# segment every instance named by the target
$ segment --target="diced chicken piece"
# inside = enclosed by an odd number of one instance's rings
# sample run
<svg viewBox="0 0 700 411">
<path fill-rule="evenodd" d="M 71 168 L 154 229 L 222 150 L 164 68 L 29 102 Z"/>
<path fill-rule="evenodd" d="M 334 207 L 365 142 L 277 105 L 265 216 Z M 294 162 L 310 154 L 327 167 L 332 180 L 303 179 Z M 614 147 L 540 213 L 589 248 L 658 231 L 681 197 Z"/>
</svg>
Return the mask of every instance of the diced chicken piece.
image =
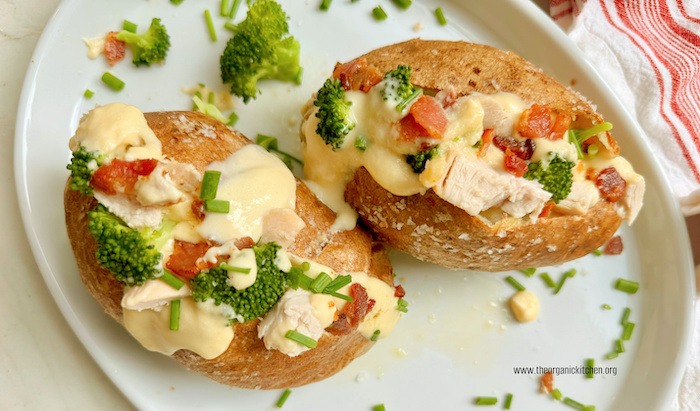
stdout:
<svg viewBox="0 0 700 411">
<path fill-rule="evenodd" d="M 511 136 L 521 114 L 527 107 L 527 106 L 521 99 L 507 93 L 486 94 L 474 93 L 466 98 L 472 99 L 481 105 L 484 113 L 483 122 L 483 129 L 494 129 L 495 135 L 502 136 Z"/>
<path fill-rule="evenodd" d="M 162 209 L 155 207 L 150 207 L 142 206 L 131 201 L 125 195 L 107 195 L 95 189 L 94 196 L 98 202 L 105 206 L 111 212 L 123 220 L 129 227 L 137 229 L 146 227 L 150 227 L 154 228 L 159 226 L 162 220 Z"/>
<path fill-rule="evenodd" d="M 621 200 L 626 209 L 625 217 L 630 226 L 636 218 L 642 206 L 645 189 L 645 181 L 641 176 L 633 181 L 628 181 L 624 197 Z"/>
<path fill-rule="evenodd" d="M 121 302 L 121 306 L 126 309 L 140 311 L 148 309 L 152 309 L 158 311 L 171 301 L 189 296 L 191 295 L 191 290 L 188 285 L 184 285 L 178 290 L 163 281 L 156 279 L 146 281 L 143 285 L 130 287 L 125 292 Z"/>
<path fill-rule="evenodd" d="M 192 165 L 188 164 L 173 162 L 159 162 L 155 169 L 146 177 L 140 178 L 136 185 L 136 198 L 138 202 L 145 206 L 166 206 L 178 203 L 187 198 L 187 194 L 196 194 L 196 190 L 201 179 L 199 173 Z"/>
<path fill-rule="evenodd" d="M 288 247 L 293 243 L 296 236 L 306 225 L 305 223 L 293 210 L 284 208 L 277 208 L 269 211 L 263 218 L 263 232 L 260 241 L 264 243 L 271 242 L 275 242 L 284 248 Z"/>
<path fill-rule="evenodd" d="M 568 215 L 583 215 L 599 201 L 600 197 L 598 189 L 592 181 L 587 180 L 583 181 L 577 181 L 572 184 L 571 191 L 567 197 L 556 204 L 554 208 L 557 212 Z"/>
<path fill-rule="evenodd" d="M 551 198 L 551 194 L 542 189 L 539 183 L 514 176 L 506 172 L 494 170 L 486 163 L 481 160 L 457 156 L 454 160 L 442 183 L 434 187 L 435 192 L 442 198 L 473 216 L 477 215 L 481 212 L 495 206 L 502 206 L 504 211 L 518 218 L 531 214 L 537 215 L 547 201 Z"/>
</svg>

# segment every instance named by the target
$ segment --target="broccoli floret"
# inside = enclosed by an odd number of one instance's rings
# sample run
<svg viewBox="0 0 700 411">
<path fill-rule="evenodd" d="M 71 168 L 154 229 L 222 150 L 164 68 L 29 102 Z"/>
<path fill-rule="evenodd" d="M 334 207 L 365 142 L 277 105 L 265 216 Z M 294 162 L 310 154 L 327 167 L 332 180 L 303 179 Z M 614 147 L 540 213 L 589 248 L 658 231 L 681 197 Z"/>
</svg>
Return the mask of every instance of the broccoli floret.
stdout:
<svg viewBox="0 0 700 411">
<path fill-rule="evenodd" d="M 80 148 L 72 153 L 71 163 L 67 165 L 67 169 L 71 171 L 70 180 L 69 185 L 70 189 L 79 191 L 82 195 L 92 195 L 93 189 L 90 184 L 90 180 L 93 173 L 102 163 L 103 159 L 101 154 L 96 151 L 88 151 L 84 146 L 80 146 Z"/>
<path fill-rule="evenodd" d="M 410 82 L 411 68 L 405 65 L 399 65 L 397 68 L 386 73 L 384 77 L 385 87 L 382 91 L 382 94 L 385 100 L 389 99 L 398 101 L 399 102 L 408 99 L 413 94 L 416 89 Z"/>
<path fill-rule="evenodd" d="M 414 155 L 406 155 L 406 161 L 412 168 L 414 172 L 418 174 L 422 173 L 425 169 L 428 161 L 437 155 L 439 151 L 439 145 L 420 152 Z"/>
<path fill-rule="evenodd" d="M 340 148 L 344 141 L 345 137 L 356 125 L 350 108 L 352 103 L 345 100 L 346 93 L 339 79 L 332 78 L 327 80 L 318 92 L 314 105 L 318 107 L 316 116 L 319 120 L 316 130 L 317 134 L 323 139 L 326 144 L 331 146 L 334 150 Z"/>
<path fill-rule="evenodd" d="M 170 48 L 170 38 L 165 27 L 159 18 L 153 18 L 147 31 L 140 34 L 134 33 L 124 30 L 117 35 L 117 39 L 123 41 L 129 45 L 133 53 L 133 57 L 132 61 L 134 65 L 139 66 L 144 65 L 149 66 L 154 63 L 160 63 L 164 61 Z"/>
<path fill-rule="evenodd" d="M 300 84 L 302 69 L 299 62 L 300 56 L 300 44 L 295 38 L 289 35 L 288 17 L 279 4 L 272 0 L 257 0 L 251 4 L 245 20 L 236 26 L 234 36 L 228 41 L 224 51 L 220 58 L 221 77 L 223 82 L 231 85 L 231 93 L 242 98 L 245 103 L 257 96 L 258 92 L 257 81 L 264 79 L 271 79 Z"/>
<path fill-rule="evenodd" d="M 95 254 L 100 265 L 112 272 L 118 280 L 128 285 L 141 285 L 147 280 L 155 278 L 161 271 L 159 264 L 162 256 L 159 250 L 170 235 L 171 231 L 175 224 L 166 219 L 157 230 L 149 229 L 137 230 L 129 227 L 119 218 L 110 212 L 100 203 L 96 208 L 88 212 L 88 229 L 97 242 L 98 248 Z"/>
<path fill-rule="evenodd" d="M 556 155 L 555 155 L 546 166 L 540 161 L 529 163 L 528 170 L 523 177 L 529 180 L 536 180 L 543 185 L 544 190 L 552 193 L 552 200 L 557 203 L 568 196 L 571 190 L 573 173 L 572 170 L 575 164 L 575 162 L 567 161 Z"/>
<path fill-rule="evenodd" d="M 231 324 L 240 321 L 246 322 L 259 317 L 266 313 L 279 299 L 286 290 L 285 275 L 274 262 L 280 246 L 272 242 L 254 246 L 253 250 L 255 254 L 257 269 L 257 276 L 254 284 L 242 290 L 237 290 L 227 284 L 228 271 L 220 267 L 215 267 L 200 273 L 189 282 L 192 287 L 193 297 L 196 301 L 202 302 L 211 299 L 217 306 L 223 304 L 230 306 L 237 317 L 231 319 Z"/>
</svg>

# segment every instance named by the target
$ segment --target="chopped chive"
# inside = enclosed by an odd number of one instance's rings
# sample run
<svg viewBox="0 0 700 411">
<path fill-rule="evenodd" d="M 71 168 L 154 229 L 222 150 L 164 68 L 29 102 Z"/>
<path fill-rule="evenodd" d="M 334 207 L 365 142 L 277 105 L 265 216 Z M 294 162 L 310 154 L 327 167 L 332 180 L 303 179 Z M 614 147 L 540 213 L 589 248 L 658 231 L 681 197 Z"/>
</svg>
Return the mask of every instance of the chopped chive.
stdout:
<svg viewBox="0 0 700 411">
<path fill-rule="evenodd" d="M 568 397 L 563 398 L 563 403 L 574 409 L 581 411 L 584 409 L 585 405 Z"/>
<path fill-rule="evenodd" d="M 285 337 L 291 340 L 299 343 L 309 348 L 315 348 L 317 344 L 317 341 L 309 337 L 294 330 L 288 330 L 285 335 Z"/>
<path fill-rule="evenodd" d="M 215 93 L 211 92 L 208 95 L 208 104 L 213 104 L 215 103 L 215 99 L 216 97 Z"/>
<path fill-rule="evenodd" d="M 278 149 L 278 141 L 276 137 L 261 134 L 257 134 L 256 139 L 256 144 L 257 144 L 261 146 L 267 150 L 271 150 Z"/>
<path fill-rule="evenodd" d="M 363 135 L 358 135 L 355 140 L 354 144 L 355 148 L 360 149 L 358 150 L 365 151 L 367 148 L 367 141 L 365 136 Z"/>
<path fill-rule="evenodd" d="M 301 269 L 304 271 L 309 271 L 311 267 L 311 264 L 307 261 L 303 261 L 301 265 Z"/>
<path fill-rule="evenodd" d="M 630 340 L 634 330 L 636 324 L 632 322 L 628 322 L 624 325 L 622 337 L 620 338 L 624 341 L 626 341 Z"/>
<path fill-rule="evenodd" d="M 629 294 L 634 294 L 638 291 L 639 287 L 639 283 L 634 281 L 628 280 L 622 278 L 618 278 L 617 283 L 616 281 L 615 287 L 617 290 L 625 292 Z"/>
<path fill-rule="evenodd" d="M 181 300 L 178 299 L 171 301 L 170 306 L 171 310 L 170 311 L 170 318 L 169 329 L 173 331 L 178 331 L 179 329 L 180 316 Z"/>
<path fill-rule="evenodd" d="M 398 104 L 396 108 L 398 112 L 402 112 L 410 105 L 420 97 L 422 96 L 423 92 L 423 90 L 419 88 L 415 89 L 412 94 Z"/>
<path fill-rule="evenodd" d="M 351 283 L 352 279 L 350 275 L 341 275 L 332 280 L 325 288 L 323 291 L 324 293 L 335 292 L 341 288 Z"/>
<path fill-rule="evenodd" d="M 278 408 L 282 408 L 285 403 L 290 395 L 292 391 L 289 389 L 285 389 L 276 403 L 276 407 Z"/>
<path fill-rule="evenodd" d="M 608 304 L 602 304 L 601 308 L 605 310 L 610 310 L 613 308 Z"/>
<path fill-rule="evenodd" d="M 611 353 L 606 354 L 605 358 L 609 360 L 613 359 L 617 357 L 618 357 L 619 353 L 615 351 L 609 352 Z"/>
<path fill-rule="evenodd" d="M 85 98 L 92 98 L 94 96 L 94 92 L 92 90 L 88 89 L 86 89 L 83 94 Z"/>
<path fill-rule="evenodd" d="M 353 301 L 353 298 L 347 295 L 341 294 L 333 291 L 331 292 L 325 292 L 325 294 L 327 294 L 333 297 L 341 299 L 346 301 L 351 302 Z"/>
<path fill-rule="evenodd" d="M 101 78 L 102 82 L 106 84 L 110 88 L 115 91 L 120 91 L 125 87 L 125 82 L 120 79 L 109 72 L 105 72 Z"/>
<path fill-rule="evenodd" d="M 377 21 L 381 21 L 385 20 L 389 17 L 388 16 L 381 6 L 377 6 L 371 11 L 373 18 Z"/>
<path fill-rule="evenodd" d="M 221 172 L 216 170 L 206 170 L 204 173 L 200 190 L 200 199 L 207 200 L 211 200 L 216 198 L 216 196 L 221 175 Z"/>
<path fill-rule="evenodd" d="M 576 269 L 571 269 L 567 271 L 562 275 L 565 275 L 571 278 L 573 278 L 576 274 L 577 273 Z"/>
<path fill-rule="evenodd" d="M 372 411 L 386 411 L 385 405 L 383 404 L 377 404 L 372 407 Z"/>
<path fill-rule="evenodd" d="M 312 282 L 310 286 L 310 291 L 317 293 L 322 293 L 326 287 L 333 281 L 332 277 L 328 274 L 322 271 Z"/>
<path fill-rule="evenodd" d="M 511 406 L 513 395 L 514 394 L 508 393 L 507 393 L 505 397 L 504 402 L 503 408 L 509 410 Z"/>
<path fill-rule="evenodd" d="M 578 130 L 574 130 L 577 140 L 581 143 L 590 138 L 602 132 L 611 130 L 613 128 L 612 124 L 608 122 L 597 124 L 589 128 L 585 129 Z"/>
<path fill-rule="evenodd" d="M 210 212 L 217 213 L 221 213 L 225 214 L 230 212 L 230 202 L 226 200 L 218 200 L 215 199 L 211 200 L 204 200 L 204 210 Z"/>
<path fill-rule="evenodd" d="M 292 267 L 287 275 L 288 284 L 291 288 L 296 289 L 301 288 L 305 290 L 308 290 L 313 280 L 305 274 L 300 269 L 296 267 Z"/>
<path fill-rule="evenodd" d="M 563 286 L 567 278 L 572 278 L 576 273 L 576 269 L 572 269 L 565 272 L 561 275 L 560 279 L 555 288 L 553 292 L 556 296 L 559 292 Z"/>
<path fill-rule="evenodd" d="M 496 405 L 498 401 L 496 397 L 476 397 L 475 401 L 475 405 Z"/>
<path fill-rule="evenodd" d="M 243 0 L 234 0 L 228 16 L 230 19 L 234 19 L 236 16 L 238 10 L 242 1 Z"/>
<path fill-rule="evenodd" d="M 615 352 L 619 354 L 625 352 L 624 344 L 622 339 L 617 339 L 615 342 Z"/>
<path fill-rule="evenodd" d="M 177 290 L 181 289 L 185 282 L 181 279 L 168 270 L 163 270 L 163 274 L 158 278 Z"/>
<path fill-rule="evenodd" d="M 401 9 L 405 10 L 409 8 L 412 4 L 412 0 L 392 0 L 395 5 Z"/>
<path fill-rule="evenodd" d="M 402 298 L 399 298 L 397 301 L 396 310 L 406 313 L 408 312 L 408 302 Z"/>
<path fill-rule="evenodd" d="M 594 369 L 595 363 L 593 358 L 589 358 L 585 360 L 585 368 L 586 366 L 585 372 L 586 370 L 585 376 L 588 380 L 594 378 Z"/>
<path fill-rule="evenodd" d="M 603 255 L 603 251 L 599 249 L 597 249 L 592 252 L 592 254 L 595 256 L 599 256 Z"/>
<path fill-rule="evenodd" d="M 230 12 L 230 7 L 229 0 L 221 0 L 220 7 L 220 16 L 224 17 L 228 17 L 228 16 Z"/>
<path fill-rule="evenodd" d="M 239 117 L 235 112 L 231 112 L 230 116 L 229 114 L 227 125 L 232 127 L 235 126 L 235 125 L 239 119 Z"/>
<path fill-rule="evenodd" d="M 327 11 L 329 9 L 332 2 L 332 0 L 322 0 L 320 5 L 319 8 L 319 9 L 323 11 Z"/>
<path fill-rule="evenodd" d="M 208 31 L 210 38 L 212 42 L 216 42 L 217 40 L 217 36 L 214 24 L 212 18 L 211 13 L 209 9 L 205 9 L 204 12 L 204 16 Z"/>
<path fill-rule="evenodd" d="M 528 269 L 518 270 L 522 273 L 528 277 L 530 277 L 534 275 L 537 269 L 538 268 L 526 268 Z"/>
<path fill-rule="evenodd" d="M 505 280 L 515 288 L 516 290 L 521 291 L 525 291 L 526 288 L 513 277 L 512 276 L 508 276 Z"/>
<path fill-rule="evenodd" d="M 439 25 L 443 26 L 447 25 L 447 21 L 444 15 L 443 11 L 441 7 L 437 7 L 434 12 L 436 18 Z"/>
<path fill-rule="evenodd" d="M 123 20 L 123 22 L 122 26 L 123 30 L 133 33 L 136 33 L 137 31 L 137 24 L 127 20 Z"/>
<path fill-rule="evenodd" d="M 575 131 L 573 129 L 569 129 L 567 133 L 568 133 L 568 139 L 571 144 L 573 144 L 576 149 L 578 157 L 578 159 L 583 159 L 584 156 L 581 147 L 579 140 L 577 139 Z"/>
<path fill-rule="evenodd" d="M 592 405 L 589 405 L 584 407 L 583 411 L 595 411 L 596 407 Z"/>
<path fill-rule="evenodd" d="M 627 307 L 623 310 L 623 314 L 620 321 L 620 324 L 624 326 L 625 325 L 628 323 L 629 317 L 631 313 L 631 309 L 628 307 Z"/>
<path fill-rule="evenodd" d="M 180 5 L 184 0 L 170 0 L 170 3 L 176 5 Z"/>
<path fill-rule="evenodd" d="M 562 394 L 560 390 L 556 388 L 555 388 L 550 393 L 553 398 L 560 401 L 562 398 Z"/>
<path fill-rule="evenodd" d="M 380 335 L 381 331 L 378 329 L 376 330 L 375 330 L 370 338 L 371 341 L 377 341 Z"/>
<path fill-rule="evenodd" d="M 249 274 L 251 270 L 251 268 L 241 267 L 232 266 L 226 263 L 222 263 L 218 266 L 225 270 L 244 274 Z"/>
<path fill-rule="evenodd" d="M 540 273 L 539 276 L 545 283 L 549 288 L 555 288 L 556 286 L 556 284 L 549 274 L 546 272 L 542 272 L 544 273 Z"/>
<path fill-rule="evenodd" d="M 230 21 L 228 21 L 224 23 L 224 28 L 228 30 L 233 33 L 235 33 L 237 28 L 236 24 Z"/>
<path fill-rule="evenodd" d="M 598 151 L 599 153 L 599 148 L 597 144 L 590 144 L 587 149 L 587 154 L 592 157 L 597 155 Z"/>
</svg>

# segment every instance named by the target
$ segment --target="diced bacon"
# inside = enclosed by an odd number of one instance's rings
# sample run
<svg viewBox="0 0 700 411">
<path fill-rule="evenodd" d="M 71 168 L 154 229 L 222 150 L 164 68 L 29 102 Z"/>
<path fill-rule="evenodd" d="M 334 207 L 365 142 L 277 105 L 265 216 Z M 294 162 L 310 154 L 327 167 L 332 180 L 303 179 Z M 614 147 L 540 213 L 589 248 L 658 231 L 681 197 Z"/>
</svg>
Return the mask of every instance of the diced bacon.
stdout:
<svg viewBox="0 0 700 411">
<path fill-rule="evenodd" d="M 550 372 L 548 371 L 542 375 L 540 382 L 540 387 L 543 392 L 548 394 L 549 393 L 554 389 L 553 384 L 554 379 L 554 375 Z"/>
<path fill-rule="evenodd" d="M 246 236 L 235 240 L 234 244 L 236 248 L 240 250 L 250 248 L 254 246 L 255 245 L 255 241 L 250 237 Z"/>
<path fill-rule="evenodd" d="M 618 235 L 610 239 L 603 249 L 603 253 L 606 255 L 620 255 L 623 251 L 623 245 L 622 238 Z"/>
<path fill-rule="evenodd" d="M 195 277 L 202 269 L 212 267 L 200 267 L 196 262 L 204 256 L 206 252 L 211 246 L 208 242 L 192 243 L 176 240 L 174 244 L 173 252 L 166 263 L 165 268 L 182 278 L 188 280 Z"/>
<path fill-rule="evenodd" d="M 608 167 L 599 173 L 596 180 L 596 184 L 603 198 L 610 202 L 617 202 L 625 195 L 626 183 L 625 181 L 614 167 Z"/>
<path fill-rule="evenodd" d="M 593 168 L 588 168 L 585 173 L 586 177 L 586 179 L 594 182 L 597 180 L 599 172 Z"/>
<path fill-rule="evenodd" d="M 355 329 L 350 324 L 345 314 L 341 313 L 335 321 L 328 327 L 326 329 L 330 334 L 335 335 L 345 335 L 350 333 Z"/>
<path fill-rule="evenodd" d="M 198 221 L 203 221 L 205 216 L 204 204 L 204 200 L 197 198 L 192 201 L 191 206 L 191 210 Z"/>
<path fill-rule="evenodd" d="M 118 39 L 117 36 L 118 32 L 113 31 L 106 34 L 105 41 L 103 51 L 107 61 L 111 66 L 122 60 L 125 56 L 126 52 L 126 43 Z"/>
<path fill-rule="evenodd" d="M 555 140 L 563 138 L 565 133 L 567 132 L 571 124 L 571 117 L 563 113 L 558 113 L 555 120 L 551 130 L 547 138 L 551 140 Z"/>
<path fill-rule="evenodd" d="M 427 136 L 428 134 L 427 130 L 417 123 L 413 116 L 409 114 L 402 118 L 399 122 L 399 136 L 402 141 L 407 141 L 411 142 L 415 141 L 422 136 Z"/>
<path fill-rule="evenodd" d="M 524 138 L 546 138 L 551 140 L 555 140 L 563 138 L 564 134 L 568 129 L 571 123 L 571 117 L 563 113 L 559 113 L 552 109 L 546 105 L 533 104 L 532 106 L 523 112 L 517 125 L 517 130 Z"/>
<path fill-rule="evenodd" d="M 538 217 L 543 218 L 548 217 L 551 213 L 552 209 L 555 205 L 556 204 L 552 201 L 548 201 L 544 206 Z"/>
<path fill-rule="evenodd" d="M 383 77 L 382 73 L 375 67 L 368 64 L 367 60 L 363 58 L 359 58 L 344 64 L 337 63 L 333 73 L 333 77 L 339 79 L 345 90 L 357 90 L 367 92 L 378 83 L 382 81 Z"/>
<path fill-rule="evenodd" d="M 150 174 L 157 165 L 158 161 L 154 159 L 148 159 L 132 161 L 126 161 L 118 159 L 114 159 L 113 161 L 98 168 L 93 174 L 91 178 L 90 184 L 96 189 L 110 195 L 119 194 L 124 194 L 128 195 L 133 194 L 135 185 L 139 176 L 146 176 Z"/>
<path fill-rule="evenodd" d="M 444 110 L 438 101 L 434 97 L 423 95 L 412 104 L 409 110 L 409 114 L 413 116 L 416 122 L 427 131 L 428 136 L 437 139 L 441 139 L 447 128 L 448 120 Z"/>
<path fill-rule="evenodd" d="M 535 144 L 532 139 L 518 140 L 510 137 L 500 136 L 493 137 L 493 144 L 503 151 L 510 149 L 513 154 L 524 160 L 530 160 L 535 150 Z"/>
<path fill-rule="evenodd" d="M 337 320 L 332 323 L 326 330 L 332 334 L 337 335 L 346 334 L 354 330 L 370 310 L 374 304 L 372 299 L 369 299 L 366 289 L 360 283 L 353 283 L 350 287 L 349 294 L 353 301 L 346 303 L 341 312 Z"/>
<path fill-rule="evenodd" d="M 398 298 L 402 298 L 407 294 L 402 286 L 402 285 L 398 285 L 395 287 L 395 291 L 394 296 Z"/>
<path fill-rule="evenodd" d="M 504 166 L 506 171 L 517 177 L 521 177 L 527 172 L 528 168 L 527 162 L 521 158 L 508 148 L 506 148 L 504 158 Z"/>
<path fill-rule="evenodd" d="M 488 150 L 489 146 L 491 145 L 495 135 L 494 129 L 485 129 L 482 134 L 481 141 L 481 145 L 477 153 L 477 157 L 483 157 Z"/>
</svg>

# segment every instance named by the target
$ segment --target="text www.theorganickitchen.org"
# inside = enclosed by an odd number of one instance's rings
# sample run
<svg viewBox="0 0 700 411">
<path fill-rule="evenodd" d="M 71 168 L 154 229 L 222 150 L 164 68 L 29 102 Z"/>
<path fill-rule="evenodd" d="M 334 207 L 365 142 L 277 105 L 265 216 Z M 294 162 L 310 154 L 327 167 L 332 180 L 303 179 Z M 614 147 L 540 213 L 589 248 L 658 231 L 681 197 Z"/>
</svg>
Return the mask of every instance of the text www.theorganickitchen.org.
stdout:
<svg viewBox="0 0 700 411">
<path fill-rule="evenodd" d="M 531 375 L 541 375 L 549 372 L 550 373 L 556 376 L 563 375 L 608 375 L 617 376 L 617 367 L 609 367 L 577 365 L 579 366 L 551 367 L 545 367 L 541 366 L 531 367 L 513 367 L 514 374 Z"/>
</svg>

